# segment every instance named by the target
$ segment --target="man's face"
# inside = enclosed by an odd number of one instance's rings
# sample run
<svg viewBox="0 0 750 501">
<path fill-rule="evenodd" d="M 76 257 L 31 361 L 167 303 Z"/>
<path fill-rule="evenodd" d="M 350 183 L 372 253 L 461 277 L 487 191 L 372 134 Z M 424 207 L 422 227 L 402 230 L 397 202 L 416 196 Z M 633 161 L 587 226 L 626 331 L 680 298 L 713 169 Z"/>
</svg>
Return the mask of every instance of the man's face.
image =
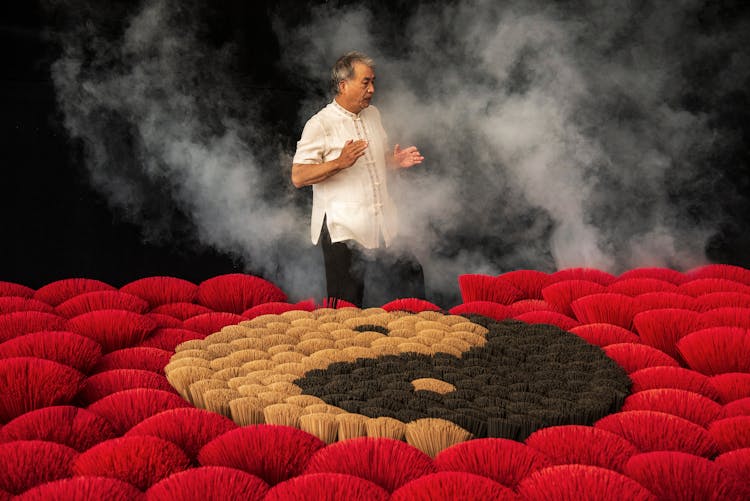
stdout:
<svg viewBox="0 0 750 501">
<path fill-rule="evenodd" d="M 371 100 L 375 90 L 374 87 L 375 75 L 372 68 L 360 62 L 354 62 L 354 75 L 340 84 L 340 96 L 346 105 L 346 108 L 356 113 L 369 106 Z"/>
</svg>

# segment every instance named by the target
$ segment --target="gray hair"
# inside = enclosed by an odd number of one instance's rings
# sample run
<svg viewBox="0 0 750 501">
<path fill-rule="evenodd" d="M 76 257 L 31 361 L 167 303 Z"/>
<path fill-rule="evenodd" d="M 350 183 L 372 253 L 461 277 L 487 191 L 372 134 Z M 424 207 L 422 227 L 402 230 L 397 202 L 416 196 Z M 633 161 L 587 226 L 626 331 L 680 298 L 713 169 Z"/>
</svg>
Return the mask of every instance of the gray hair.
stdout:
<svg viewBox="0 0 750 501">
<path fill-rule="evenodd" d="M 375 63 L 369 56 L 357 51 L 352 51 L 345 54 L 338 59 L 331 70 L 331 82 L 334 94 L 338 94 L 340 83 L 353 77 L 354 75 L 354 63 L 359 62 L 371 68 L 375 68 Z"/>
</svg>

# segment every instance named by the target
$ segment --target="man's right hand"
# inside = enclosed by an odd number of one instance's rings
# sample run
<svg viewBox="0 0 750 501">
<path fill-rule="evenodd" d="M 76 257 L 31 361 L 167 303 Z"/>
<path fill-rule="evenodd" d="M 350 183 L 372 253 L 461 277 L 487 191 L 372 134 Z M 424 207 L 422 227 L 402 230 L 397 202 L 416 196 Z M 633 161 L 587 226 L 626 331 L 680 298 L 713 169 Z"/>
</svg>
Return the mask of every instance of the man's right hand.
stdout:
<svg viewBox="0 0 750 501">
<path fill-rule="evenodd" d="M 339 172 L 352 166 L 360 157 L 364 155 L 368 144 L 366 140 L 349 140 L 345 144 L 339 157 L 335 159 L 319 164 L 293 164 L 291 177 L 294 186 L 298 188 L 319 183 L 333 176 Z"/>
<path fill-rule="evenodd" d="M 340 155 L 337 160 L 341 169 L 348 168 L 352 166 L 360 157 L 364 155 L 368 144 L 366 140 L 348 140 L 345 144 Z"/>
</svg>

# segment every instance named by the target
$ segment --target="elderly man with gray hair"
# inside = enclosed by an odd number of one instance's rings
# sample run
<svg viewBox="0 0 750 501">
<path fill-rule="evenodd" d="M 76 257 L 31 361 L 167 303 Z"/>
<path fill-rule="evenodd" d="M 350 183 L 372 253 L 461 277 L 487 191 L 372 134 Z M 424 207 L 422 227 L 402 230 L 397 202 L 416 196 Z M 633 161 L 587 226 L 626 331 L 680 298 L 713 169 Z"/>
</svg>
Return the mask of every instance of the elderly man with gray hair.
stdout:
<svg viewBox="0 0 750 501">
<path fill-rule="evenodd" d="M 398 230 L 398 212 L 387 190 L 388 169 L 408 168 L 421 163 L 424 158 L 415 146 L 402 149 L 397 143 L 391 151 L 378 109 L 370 105 L 375 89 L 375 65 L 372 59 L 359 52 L 349 52 L 338 59 L 332 69 L 332 80 L 335 96 L 331 103 L 309 119 L 304 128 L 294 156 L 291 179 L 296 188 L 313 185 L 311 236 L 313 244 L 321 244 L 324 258 L 328 297 L 340 299 L 362 306 L 366 271 L 375 279 L 382 279 L 384 273 L 389 280 L 390 297 L 425 297 L 423 269 L 411 253 L 397 251 L 394 243 Z"/>
</svg>

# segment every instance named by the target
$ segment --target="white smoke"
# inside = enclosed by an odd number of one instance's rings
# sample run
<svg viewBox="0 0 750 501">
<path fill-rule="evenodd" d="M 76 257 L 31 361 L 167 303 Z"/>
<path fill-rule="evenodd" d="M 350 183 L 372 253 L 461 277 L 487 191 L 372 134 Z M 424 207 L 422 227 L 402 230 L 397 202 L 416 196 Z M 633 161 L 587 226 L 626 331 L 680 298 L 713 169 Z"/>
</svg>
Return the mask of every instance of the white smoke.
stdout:
<svg viewBox="0 0 750 501">
<path fill-rule="evenodd" d="M 150 0 L 129 20 L 121 37 L 105 42 L 84 25 L 65 40 L 63 56 L 53 65 L 53 75 L 68 128 L 73 136 L 84 141 L 92 179 L 97 188 L 105 193 L 114 207 L 123 208 L 145 227 L 159 223 L 140 213 L 146 200 L 153 196 L 148 187 L 166 185 L 166 191 L 192 219 L 200 241 L 245 259 L 249 269 L 278 283 L 293 297 L 319 296 L 322 272 L 318 256 L 305 251 L 308 216 L 295 208 L 288 198 L 279 197 L 269 190 L 269 183 L 285 171 L 288 158 L 275 151 L 272 137 L 264 132 L 252 104 L 233 89 L 220 60 L 228 54 L 202 46 L 195 37 L 196 26 L 188 13 L 169 0 Z M 116 142 L 133 142 L 135 158 L 118 158 Z M 262 159 L 270 150 L 277 163 L 266 164 Z M 125 124 L 126 133 L 110 126 L 112 122 Z M 84 54 L 93 48 L 100 52 L 92 59 Z M 145 175 L 144 183 L 136 182 Z"/>
<path fill-rule="evenodd" d="M 711 126 L 711 111 L 685 105 L 683 98 L 694 84 L 686 74 L 693 60 L 731 52 L 745 30 L 742 23 L 718 34 L 701 31 L 694 22 L 703 0 L 635 4 L 622 0 L 576 2 L 474 0 L 454 3 L 426 2 L 398 12 L 363 4 L 299 6 L 300 15 L 289 16 L 280 8 L 273 24 L 289 81 L 308 91 L 300 100 L 294 137 L 281 142 L 257 114 L 253 99 L 239 92 L 229 66 L 232 48 L 210 49 L 198 40 L 190 4 L 167 0 L 147 0 L 129 21 L 123 35 L 104 39 L 85 22 L 63 39 L 64 53 L 52 70 L 70 134 L 84 141 L 93 182 L 111 201 L 158 234 L 166 228 L 142 209 L 155 197 L 148 190 L 158 186 L 188 214 L 203 242 L 242 257 L 253 271 L 275 281 L 296 298 L 321 295 L 322 260 L 307 238 L 309 217 L 287 179 L 293 148 L 305 121 L 328 102 L 328 69 L 340 54 L 356 48 L 376 59 L 378 79 L 375 104 L 380 108 L 391 143 L 416 144 L 426 157 L 425 164 L 400 174 L 393 188 L 403 220 L 404 234 L 425 268 L 429 297 L 447 308 L 458 302 L 456 276 L 462 273 L 494 273 L 519 268 L 552 269 L 587 265 L 614 272 L 639 266 L 692 267 L 705 261 L 704 247 L 722 216 L 715 201 L 703 197 L 706 163 L 723 142 Z M 729 92 L 747 77 L 748 54 L 740 49 L 711 80 L 712 91 Z"/>
<path fill-rule="evenodd" d="M 550 254 L 556 268 L 588 266 L 615 272 L 642 265 L 688 268 L 705 262 L 704 247 L 717 221 L 682 221 L 684 206 L 669 197 L 701 169 L 702 154 L 716 145 L 705 114 L 682 108 L 676 97 L 687 84 L 681 72 L 689 56 L 685 45 L 715 43 L 711 36 L 701 41 L 690 29 L 691 18 L 702 1 L 636 7 L 627 2 L 590 2 L 574 13 L 550 2 L 500 2 L 476 0 L 446 6 L 430 2 L 417 8 L 404 26 L 402 45 L 377 34 L 379 27 L 365 7 L 338 9 L 325 6 L 313 9 L 309 24 L 289 30 L 278 30 L 290 66 L 306 68 L 312 81 L 323 77 L 326 64 L 348 49 L 360 49 L 376 58 L 380 89 L 375 101 L 387 122 L 392 142 L 418 141 L 427 158 L 419 174 L 413 173 L 399 187 L 400 204 L 408 206 L 408 240 L 417 247 L 433 282 L 465 272 L 496 272 L 519 267 L 550 269 Z M 498 244 L 477 247 L 446 260 L 434 252 L 448 235 L 480 234 L 490 243 L 506 235 L 507 254 L 497 255 Z M 517 207 L 530 208 L 550 225 L 519 217 Z M 307 106 L 300 116 L 310 116 Z"/>
</svg>

